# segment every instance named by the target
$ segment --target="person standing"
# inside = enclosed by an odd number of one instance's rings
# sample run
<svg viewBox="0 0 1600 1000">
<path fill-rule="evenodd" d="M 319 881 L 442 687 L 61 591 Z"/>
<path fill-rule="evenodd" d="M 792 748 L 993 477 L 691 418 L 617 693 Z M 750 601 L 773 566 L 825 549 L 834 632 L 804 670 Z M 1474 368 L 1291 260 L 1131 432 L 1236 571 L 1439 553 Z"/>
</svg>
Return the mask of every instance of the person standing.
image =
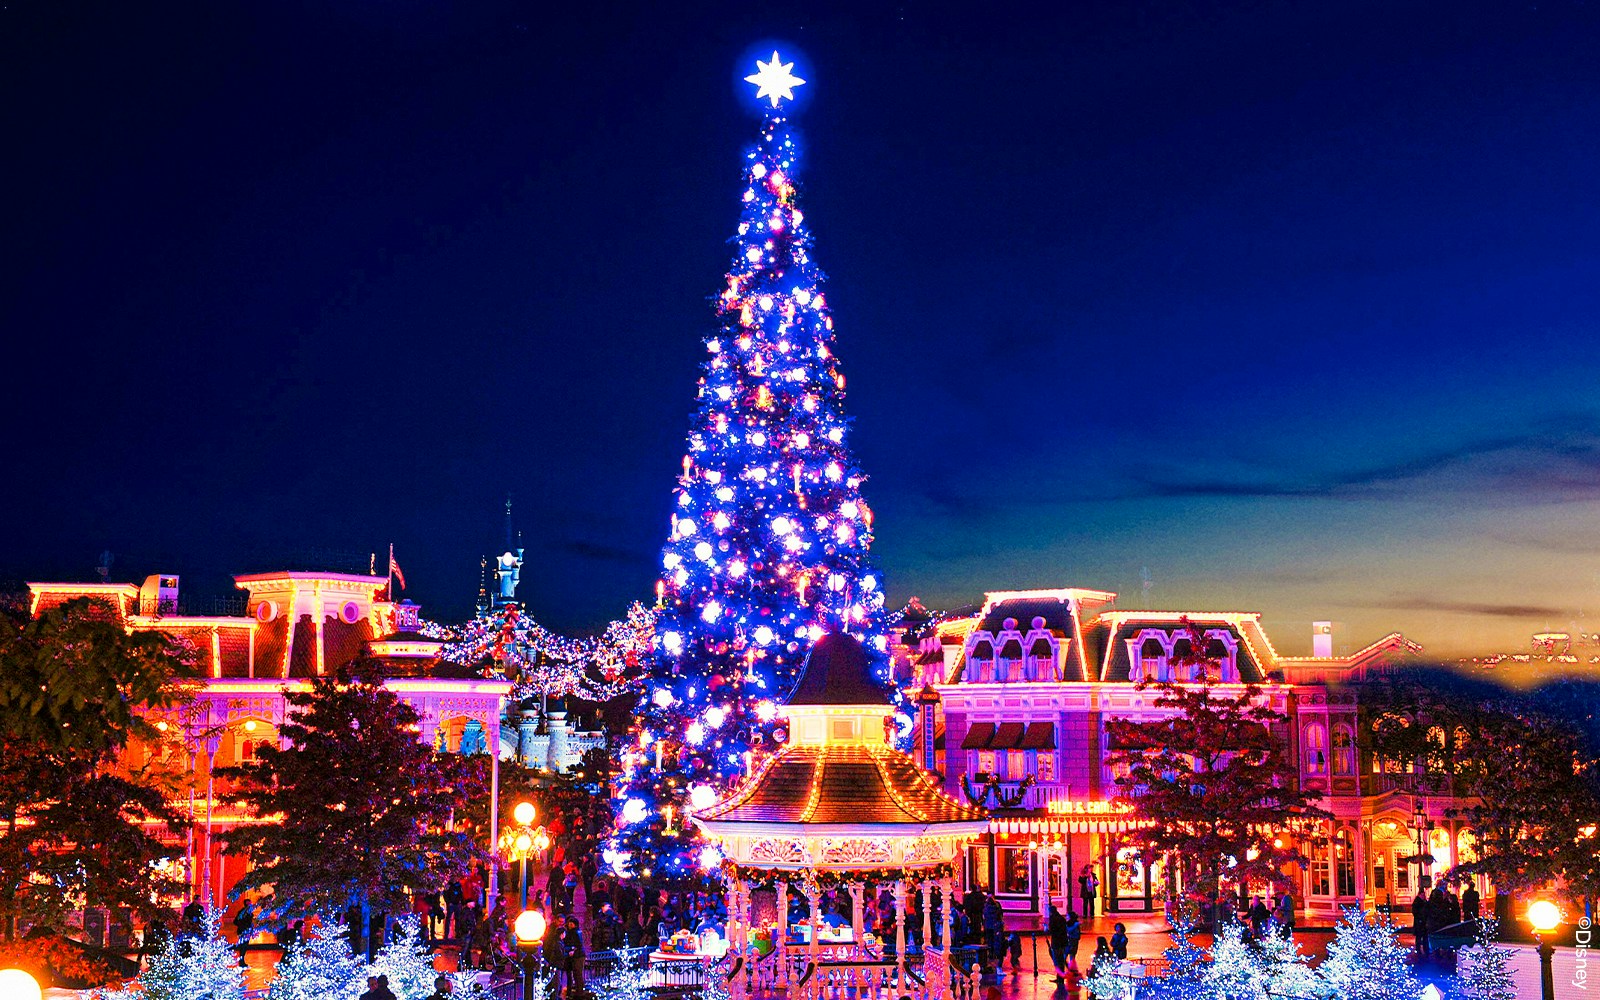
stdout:
<svg viewBox="0 0 1600 1000">
<path fill-rule="evenodd" d="M 1292 894 L 1284 893 L 1279 898 L 1276 908 L 1275 918 L 1278 924 L 1281 936 L 1287 939 L 1292 939 L 1294 932 L 1296 915 Z"/>
<path fill-rule="evenodd" d="M 994 896 L 990 895 L 985 900 L 983 912 L 983 928 L 990 958 L 997 972 L 1002 968 L 1006 950 L 1005 932 L 1003 911 Z"/>
<path fill-rule="evenodd" d="M 246 965 L 246 949 L 252 936 L 253 922 L 253 915 L 247 901 L 240 906 L 233 919 L 237 937 L 236 942 L 236 947 L 239 957 L 239 965 Z"/>
<path fill-rule="evenodd" d="M 1479 917 L 1481 902 L 1480 896 L 1474 884 L 1469 883 L 1461 897 L 1462 916 L 1465 921 L 1477 921 Z"/>
<path fill-rule="evenodd" d="M 1063 984 L 1066 969 L 1067 935 L 1067 921 L 1054 904 L 1050 903 L 1048 907 L 1046 926 L 1050 957 L 1055 970 L 1055 981 Z"/>
<path fill-rule="evenodd" d="M 1109 943 L 1114 957 L 1119 961 L 1127 960 L 1128 948 L 1128 938 L 1125 925 L 1118 921 L 1114 926 L 1114 933 Z"/>
<path fill-rule="evenodd" d="M 1412 902 L 1413 931 L 1418 957 L 1426 957 L 1429 952 L 1429 900 L 1423 889 L 1419 888 Z"/>
<path fill-rule="evenodd" d="M 1256 939 L 1260 940 L 1264 937 L 1271 914 L 1261 897 L 1252 897 L 1249 913 L 1250 922 Z"/>
<path fill-rule="evenodd" d="M 1094 905 L 1097 895 L 1099 881 L 1090 864 L 1084 864 L 1078 880 L 1083 908 L 1083 916 L 1086 921 L 1094 917 Z"/>
<path fill-rule="evenodd" d="M 1076 913 L 1069 911 L 1066 915 L 1066 929 L 1067 933 L 1066 944 L 1066 966 L 1069 971 L 1075 973 L 1079 971 L 1077 959 L 1083 932 L 1083 926 Z"/>
</svg>

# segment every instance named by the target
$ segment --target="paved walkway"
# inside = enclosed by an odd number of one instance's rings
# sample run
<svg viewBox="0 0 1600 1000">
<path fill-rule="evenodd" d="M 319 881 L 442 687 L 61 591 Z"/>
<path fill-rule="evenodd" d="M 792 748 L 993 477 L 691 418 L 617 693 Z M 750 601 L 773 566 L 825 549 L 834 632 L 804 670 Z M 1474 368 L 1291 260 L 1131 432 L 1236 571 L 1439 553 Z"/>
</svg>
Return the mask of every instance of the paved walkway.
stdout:
<svg viewBox="0 0 1600 1000">
<path fill-rule="evenodd" d="M 1044 937 L 1023 938 L 1021 966 L 1013 971 L 1008 963 L 997 983 L 1002 1000 L 1073 1000 L 1078 995 L 1055 983 Z M 1122 921 L 1128 929 L 1130 958 L 1159 958 L 1169 942 L 1164 918 L 1159 915 L 1133 914 L 1097 917 L 1086 923 L 1079 955 L 1080 966 L 1086 968 L 1098 937 L 1111 937 L 1114 922 Z M 1574 948 L 1558 948 L 1554 963 L 1556 1000 L 1577 1000 L 1595 995 L 1597 990 L 1576 985 L 1578 973 L 1585 970 L 1579 964 L 1580 955 Z M 1532 945 L 1509 945 L 1515 953 L 1513 968 L 1518 996 L 1533 1000 L 1540 995 L 1538 959 Z M 264 989 L 271 980 L 279 954 L 276 948 L 254 948 L 247 953 L 247 989 Z M 1333 936 L 1330 930 L 1307 930 L 1296 934 L 1302 949 L 1317 963 L 1325 957 L 1327 945 Z M 442 972 L 455 969 L 456 956 L 453 948 L 446 948 L 438 954 L 437 965 Z M 1034 923 L 1014 918 L 1007 922 L 1010 930 L 1030 931 Z M 1199 935 L 1196 942 L 1208 945 L 1209 936 Z M 1439 978 L 1435 972 L 1427 978 Z"/>
</svg>

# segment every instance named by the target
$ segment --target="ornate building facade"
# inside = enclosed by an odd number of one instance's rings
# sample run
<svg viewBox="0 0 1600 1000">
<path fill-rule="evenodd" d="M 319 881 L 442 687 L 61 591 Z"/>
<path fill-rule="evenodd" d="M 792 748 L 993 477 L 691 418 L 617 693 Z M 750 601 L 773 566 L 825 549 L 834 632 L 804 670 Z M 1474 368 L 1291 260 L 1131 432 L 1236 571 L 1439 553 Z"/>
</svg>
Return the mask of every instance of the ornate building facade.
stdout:
<svg viewBox="0 0 1600 1000">
<path fill-rule="evenodd" d="M 501 722 L 511 683 L 466 675 L 439 660 L 441 643 L 422 634 L 418 605 L 388 599 L 388 580 L 382 576 L 313 572 L 282 572 L 235 576 L 235 585 L 248 594 L 243 616 L 197 616 L 178 613 L 178 576 L 152 575 L 143 585 L 106 583 L 28 583 L 33 614 L 80 597 L 105 606 L 131 630 L 158 630 L 191 643 L 206 675 L 193 702 L 155 718 L 161 741 L 128 747 L 126 765 L 139 768 L 157 758 L 181 777 L 186 796 L 180 804 L 194 824 L 183 844 L 185 873 L 193 897 L 208 893 L 219 903 L 246 869 L 247 859 L 224 855 L 215 835 L 238 823 L 260 822 L 232 805 L 225 782 L 211 778 L 214 770 L 252 759 L 262 745 L 278 742 L 288 706 L 285 695 L 365 654 L 382 663 L 386 686 L 418 711 L 418 738 L 445 753 L 486 753 L 501 746 Z M 498 835 L 497 794 L 486 803 L 492 844 Z M 494 754 L 492 774 L 498 783 L 499 755 Z"/>
<path fill-rule="evenodd" d="M 989 593 L 976 615 L 907 629 L 895 650 L 897 672 L 917 706 L 916 755 L 923 766 L 940 774 L 948 792 L 991 809 L 990 834 L 968 848 L 963 871 L 968 884 L 995 892 L 1004 906 L 1018 912 L 1041 913 L 1047 900 L 1077 902 L 1085 864 L 1098 878 L 1096 912 L 1138 912 L 1161 908 L 1164 876 L 1159 860 L 1146 861 L 1116 841 L 1129 819 L 1118 804 L 1108 720 L 1159 718 L 1155 691 L 1139 687 L 1140 680 L 1192 682 L 1179 665 L 1193 652 L 1190 624 L 1202 634 L 1215 681 L 1225 686 L 1255 684 L 1265 702 L 1288 720 L 1275 728 L 1307 787 L 1334 818 L 1307 838 L 1284 833 L 1309 861 L 1292 875 L 1298 882 L 1297 902 L 1313 915 L 1333 916 L 1343 904 L 1406 906 L 1418 887 L 1472 852 L 1473 833 L 1449 815 L 1457 801 L 1446 776 L 1427 773 L 1422 764 L 1376 760 L 1364 738 L 1370 727 L 1359 700 L 1360 682 L 1421 650 L 1396 632 L 1348 655 L 1333 656 L 1327 623 L 1317 623 L 1310 657 L 1282 656 L 1263 630 L 1259 613 L 1115 611 L 1113 592 L 1069 588 Z"/>
</svg>

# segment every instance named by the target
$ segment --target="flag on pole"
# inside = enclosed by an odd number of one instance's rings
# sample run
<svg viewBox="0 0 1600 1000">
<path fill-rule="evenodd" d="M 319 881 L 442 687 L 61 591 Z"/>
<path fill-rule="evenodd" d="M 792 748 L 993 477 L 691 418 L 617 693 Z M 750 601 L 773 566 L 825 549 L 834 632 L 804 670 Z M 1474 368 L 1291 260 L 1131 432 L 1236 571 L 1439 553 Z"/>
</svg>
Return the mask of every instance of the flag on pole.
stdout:
<svg viewBox="0 0 1600 1000">
<path fill-rule="evenodd" d="M 391 579 L 397 581 L 402 589 L 406 589 L 406 584 L 403 572 L 395 559 L 394 552 L 394 547 L 391 542 L 389 553 L 389 558 L 388 573 Z"/>
</svg>

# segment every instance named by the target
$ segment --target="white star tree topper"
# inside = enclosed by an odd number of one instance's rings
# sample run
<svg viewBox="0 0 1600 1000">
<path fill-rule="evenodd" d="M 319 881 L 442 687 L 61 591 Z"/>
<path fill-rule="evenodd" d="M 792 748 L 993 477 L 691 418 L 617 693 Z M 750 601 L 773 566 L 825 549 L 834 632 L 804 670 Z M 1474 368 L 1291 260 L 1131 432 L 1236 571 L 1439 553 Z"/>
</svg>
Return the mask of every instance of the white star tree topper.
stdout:
<svg viewBox="0 0 1600 1000">
<path fill-rule="evenodd" d="M 745 81 L 758 86 L 757 99 L 770 98 L 773 108 L 778 108 L 780 99 L 794 100 L 793 88 L 807 82 L 791 74 L 795 62 L 781 63 L 779 54 L 775 49 L 769 62 L 757 61 L 758 72 L 745 77 Z"/>
</svg>

